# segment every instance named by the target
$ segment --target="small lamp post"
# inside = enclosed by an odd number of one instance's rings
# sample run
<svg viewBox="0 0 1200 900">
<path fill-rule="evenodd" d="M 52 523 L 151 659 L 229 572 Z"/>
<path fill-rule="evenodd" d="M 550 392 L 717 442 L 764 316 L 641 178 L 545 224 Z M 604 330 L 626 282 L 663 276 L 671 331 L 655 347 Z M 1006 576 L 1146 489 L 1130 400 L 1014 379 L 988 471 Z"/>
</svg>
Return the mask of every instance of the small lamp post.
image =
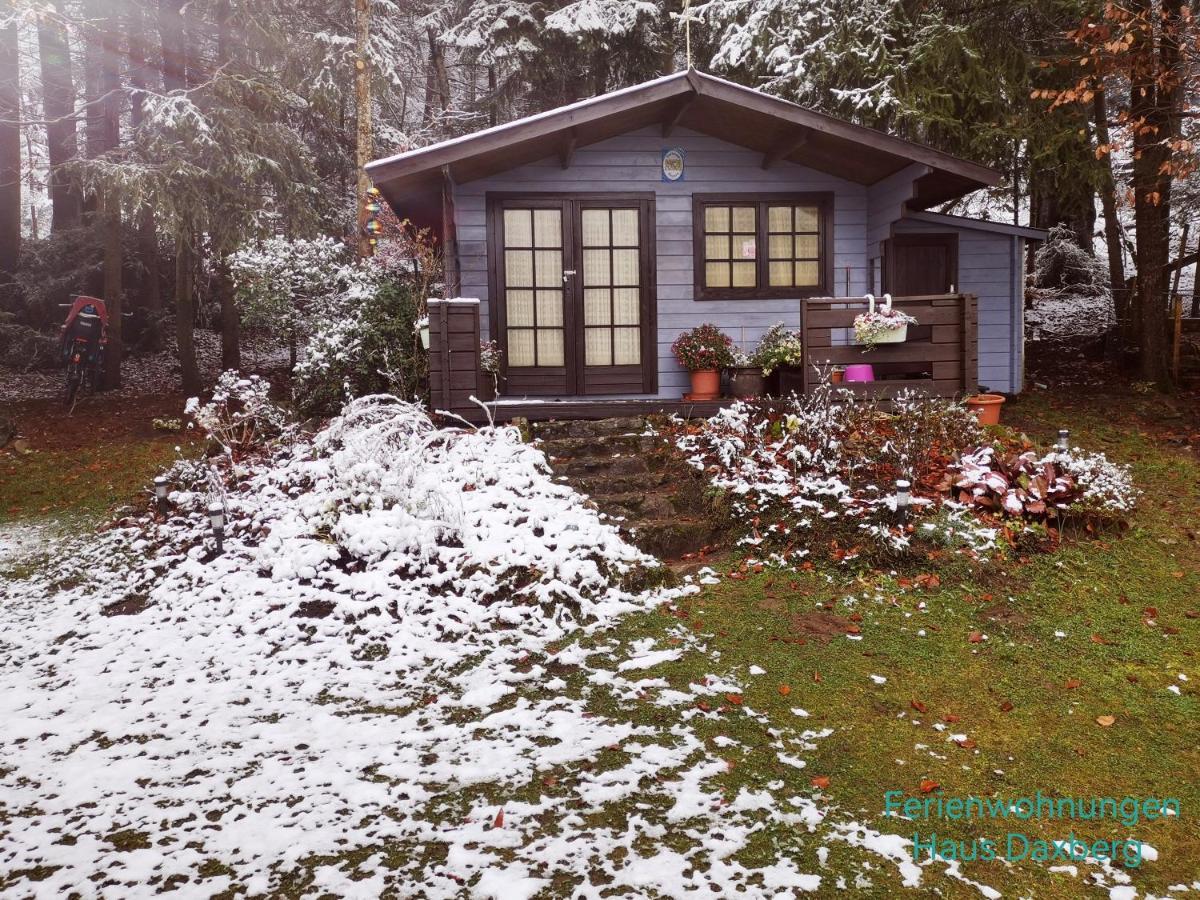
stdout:
<svg viewBox="0 0 1200 900">
<path fill-rule="evenodd" d="M 909 515 L 911 500 L 911 484 L 908 480 L 902 479 L 898 479 L 895 483 L 896 510 L 901 522 L 907 522 Z"/>
<path fill-rule="evenodd" d="M 1069 448 L 1069 433 L 1068 429 L 1060 429 L 1058 432 L 1057 449 L 1062 452 L 1067 452 Z"/>
<path fill-rule="evenodd" d="M 154 478 L 154 492 L 159 513 L 165 514 L 167 510 L 168 484 L 168 480 L 165 476 L 161 475 Z"/>
<path fill-rule="evenodd" d="M 220 555 L 223 551 L 223 539 L 225 523 L 224 505 L 219 502 L 214 502 L 208 505 L 207 512 L 215 541 L 216 553 Z"/>
</svg>

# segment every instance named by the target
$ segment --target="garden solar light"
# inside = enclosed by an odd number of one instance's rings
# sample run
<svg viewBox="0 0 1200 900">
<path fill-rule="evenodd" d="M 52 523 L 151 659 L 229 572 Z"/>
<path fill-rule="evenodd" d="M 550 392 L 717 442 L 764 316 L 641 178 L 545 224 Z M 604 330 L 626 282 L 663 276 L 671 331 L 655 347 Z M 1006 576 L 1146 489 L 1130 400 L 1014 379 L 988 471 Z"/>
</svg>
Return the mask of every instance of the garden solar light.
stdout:
<svg viewBox="0 0 1200 900">
<path fill-rule="evenodd" d="M 209 505 L 207 510 L 208 516 L 215 540 L 217 553 L 223 552 L 223 536 L 225 521 L 224 508 L 222 504 L 218 502 L 214 502 Z"/>
<path fill-rule="evenodd" d="M 168 479 L 161 475 L 154 478 L 154 492 L 157 502 L 157 506 L 160 512 L 165 512 L 167 504 L 168 488 Z"/>
<path fill-rule="evenodd" d="M 911 484 L 908 480 L 900 479 L 895 482 L 896 509 L 902 519 L 906 519 L 908 515 L 911 498 Z"/>
<path fill-rule="evenodd" d="M 1058 434 L 1057 449 L 1065 453 L 1069 448 L 1069 433 L 1068 429 L 1059 429 Z"/>
</svg>

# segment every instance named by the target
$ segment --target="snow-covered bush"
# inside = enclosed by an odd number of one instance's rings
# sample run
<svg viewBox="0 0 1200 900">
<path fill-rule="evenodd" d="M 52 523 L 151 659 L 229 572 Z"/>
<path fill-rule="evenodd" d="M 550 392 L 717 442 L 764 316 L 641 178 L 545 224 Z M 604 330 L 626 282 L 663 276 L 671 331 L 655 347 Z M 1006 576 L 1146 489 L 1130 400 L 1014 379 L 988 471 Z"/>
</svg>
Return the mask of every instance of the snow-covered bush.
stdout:
<svg viewBox="0 0 1200 900">
<path fill-rule="evenodd" d="M 1069 227 L 1060 224 L 1051 228 L 1046 240 L 1040 244 L 1035 253 L 1032 279 L 1034 288 L 1041 292 L 1062 292 L 1080 296 L 1100 297 L 1109 292 L 1107 267 L 1102 261 L 1080 245 L 1075 234 Z"/>
<path fill-rule="evenodd" d="M 732 513 L 747 529 L 746 545 L 763 546 L 783 557 L 807 553 L 811 547 L 833 546 L 840 559 L 868 552 L 896 552 L 908 549 L 911 537 L 896 515 L 894 485 L 898 478 L 910 479 L 917 507 L 928 505 L 937 496 L 936 485 L 953 456 L 978 440 L 978 427 L 957 404 L 905 394 L 890 414 L 844 390 L 825 385 L 806 395 L 794 396 L 782 404 L 739 402 L 702 422 L 677 425 L 676 446 L 686 454 L 691 464 L 706 473 L 712 485 L 728 495 Z"/>
<path fill-rule="evenodd" d="M 1082 511 L 1114 515 L 1120 515 L 1132 512 L 1135 508 L 1140 492 L 1134 487 L 1130 467 L 1111 462 L 1103 453 L 1091 453 L 1074 447 L 1071 451 L 1054 453 L 1050 458 L 1074 480 L 1079 492 L 1077 504 Z"/>
<path fill-rule="evenodd" d="M 251 450 L 263 446 L 266 442 L 283 434 L 288 428 L 288 413 L 270 399 L 270 383 L 258 375 L 244 376 L 234 370 L 227 370 L 220 375 L 208 403 L 202 403 L 195 397 L 188 399 L 185 411 L 210 438 L 218 443 L 232 463 Z"/>
</svg>

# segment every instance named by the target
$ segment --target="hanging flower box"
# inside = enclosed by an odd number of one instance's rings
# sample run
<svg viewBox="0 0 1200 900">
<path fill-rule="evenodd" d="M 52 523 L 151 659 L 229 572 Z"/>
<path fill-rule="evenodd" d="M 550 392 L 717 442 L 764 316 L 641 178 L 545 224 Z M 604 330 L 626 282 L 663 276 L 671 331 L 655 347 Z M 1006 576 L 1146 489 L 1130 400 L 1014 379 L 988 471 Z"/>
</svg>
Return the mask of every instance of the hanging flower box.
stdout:
<svg viewBox="0 0 1200 900">
<path fill-rule="evenodd" d="M 858 314 L 853 321 L 856 343 L 866 346 L 864 353 L 879 344 L 902 343 L 907 340 L 907 326 L 919 324 L 915 318 L 893 307 L 891 295 L 885 295 L 884 302 L 877 310 L 874 296 L 869 294 L 865 296 L 869 303 L 868 312 Z"/>
</svg>

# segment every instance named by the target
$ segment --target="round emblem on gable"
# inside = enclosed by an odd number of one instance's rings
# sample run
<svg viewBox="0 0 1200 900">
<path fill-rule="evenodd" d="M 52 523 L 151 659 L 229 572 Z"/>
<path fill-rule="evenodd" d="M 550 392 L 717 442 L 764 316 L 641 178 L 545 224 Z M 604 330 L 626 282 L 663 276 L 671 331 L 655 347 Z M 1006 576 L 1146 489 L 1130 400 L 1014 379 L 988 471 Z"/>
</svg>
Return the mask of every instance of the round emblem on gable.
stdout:
<svg viewBox="0 0 1200 900">
<path fill-rule="evenodd" d="M 662 176 L 664 181 L 675 182 L 683 179 L 685 168 L 685 153 L 680 147 L 663 150 L 662 161 Z"/>
</svg>

